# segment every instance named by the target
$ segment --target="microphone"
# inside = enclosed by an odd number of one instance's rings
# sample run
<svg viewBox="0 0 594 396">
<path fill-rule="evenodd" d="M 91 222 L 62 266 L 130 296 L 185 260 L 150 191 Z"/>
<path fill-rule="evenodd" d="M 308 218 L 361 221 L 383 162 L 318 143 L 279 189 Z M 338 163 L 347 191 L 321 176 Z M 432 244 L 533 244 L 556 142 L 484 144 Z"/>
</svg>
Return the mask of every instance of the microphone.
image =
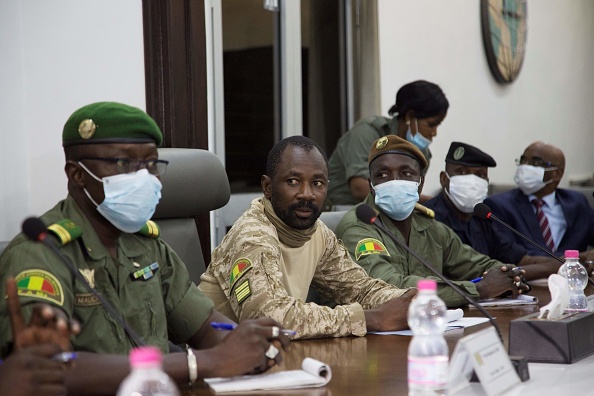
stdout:
<svg viewBox="0 0 594 396">
<path fill-rule="evenodd" d="M 30 217 L 25 220 L 22 225 L 22 232 L 31 240 L 40 242 L 52 250 L 67 267 L 74 277 L 84 286 L 87 291 L 95 296 L 100 302 L 104 308 L 112 317 L 126 332 L 136 346 L 146 345 L 133 329 L 125 323 L 118 313 L 106 299 L 93 288 L 90 285 L 74 264 L 61 251 L 48 237 L 47 229 L 43 222 L 38 218 L 34 217 Z"/>
<path fill-rule="evenodd" d="M 525 240 L 529 242 L 556 260 L 563 264 L 566 262 L 555 255 L 547 249 L 541 246 L 500 219 L 493 214 L 490 207 L 484 203 L 479 203 L 474 206 L 474 215 L 480 218 L 485 219 L 489 219 L 494 220 Z M 594 281 L 588 275 L 588 280 L 591 285 L 594 285 Z"/>
<path fill-rule="evenodd" d="M 496 330 L 501 340 L 503 340 L 500 329 L 494 317 L 457 285 L 445 277 L 442 273 L 437 270 L 421 257 L 404 242 L 398 239 L 391 231 L 386 228 L 377 216 L 374 210 L 369 205 L 361 204 L 356 207 L 356 215 L 358 219 L 365 223 L 374 225 L 386 234 L 391 239 L 414 257 L 431 272 L 445 283 L 466 300 L 470 304 L 477 308 L 489 320 Z"/>
</svg>

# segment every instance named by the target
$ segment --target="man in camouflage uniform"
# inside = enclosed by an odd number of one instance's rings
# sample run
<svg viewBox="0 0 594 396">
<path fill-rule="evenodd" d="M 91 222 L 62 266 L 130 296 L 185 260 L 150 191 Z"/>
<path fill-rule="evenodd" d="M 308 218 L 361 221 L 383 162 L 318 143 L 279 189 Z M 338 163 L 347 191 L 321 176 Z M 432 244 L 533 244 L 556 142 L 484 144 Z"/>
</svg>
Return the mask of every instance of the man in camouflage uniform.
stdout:
<svg viewBox="0 0 594 396">
<path fill-rule="evenodd" d="M 300 136 L 294 136 L 281 141 L 269 153 L 266 172 L 261 181 L 265 197 L 254 200 L 249 208 L 238 220 L 212 255 L 212 260 L 198 287 L 216 303 L 214 307 L 235 320 L 263 317 L 269 317 L 298 332 L 295 338 L 356 335 L 361 336 L 372 330 L 394 330 L 407 328 L 406 319 L 408 305 L 415 292 L 408 289 L 400 289 L 368 276 L 350 258 L 345 248 L 318 218 L 327 193 L 327 160 L 321 148 L 310 139 Z M 339 304 L 334 308 L 305 302 L 310 285 L 323 296 Z"/>
<path fill-rule="evenodd" d="M 427 160 L 416 146 L 394 135 L 390 135 L 376 140 L 368 157 L 371 191 L 364 203 L 373 208 L 381 221 L 394 235 L 474 298 L 484 298 L 495 297 L 510 291 L 515 295 L 526 286 L 520 282 L 521 271 L 511 265 L 507 265 L 476 252 L 469 246 L 462 243 L 452 230 L 424 214 L 413 212 L 422 189 Z M 372 276 L 399 287 L 413 287 L 421 278 L 432 278 L 441 281 L 404 249 L 376 227 L 357 220 L 355 207 L 345 215 L 337 227 L 336 234 L 345 244 L 352 257 Z M 438 288 L 438 293 L 448 307 L 458 307 L 466 304 L 466 300 L 449 287 L 442 283 Z"/>
<path fill-rule="evenodd" d="M 69 393 L 114 394 L 118 386 L 130 370 L 126 353 L 142 342 L 157 346 L 164 352 L 169 352 L 168 340 L 203 350 L 172 354 L 165 358 L 165 369 L 179 383 L 193 382 L 197 377 L 227 376 L 263 371 L 281 359 L 277 351 L 266 354 L 273 342 L 280 348 L 279 340 L 286 346 L 288 341 L 270 319 L 245 323 L 230 333 L 219 332 L 210 326 L 211 321 L 230 321 L 214 309 L 212 302 L 198 290 L 189 279 L 185 266 L 169 246 L 158 238 L 158 228 L 150 220 L 160 197 L 161 185 L 158 176 L 164 172 L 167 162 L 158 159 L 157 147 L 162 143 L 162 135 L 156 123 L 140 109 L 113 102 L 101 102 L 86 106 L 73 113 L 65 125 L 63 135 L 69 196 L 40 218 L 54 235 L 47 236 L 78 269 L 90 286 L 103 296 L 138 337 L 125 330 L 109 315 L 95 296 L 89 292 L 49 247 L 19 235 L 5 249 L 0 259 L 2 286 L 7 276 L 15 276 L 25 318 L 29 318 L 35 304 L 44 303 L 61 317 L 80 321 L 81 333 L 73 339 L 73 347 L 79 351 L 76 365 L 68 372 L 67 383 Z M 0 346 L 5 356 L 10 347 L 11 334 L 8 320 L 0 321 Z M 6 303 L 1 303 L 2 314 L 6 315 Z"/>
</svg>

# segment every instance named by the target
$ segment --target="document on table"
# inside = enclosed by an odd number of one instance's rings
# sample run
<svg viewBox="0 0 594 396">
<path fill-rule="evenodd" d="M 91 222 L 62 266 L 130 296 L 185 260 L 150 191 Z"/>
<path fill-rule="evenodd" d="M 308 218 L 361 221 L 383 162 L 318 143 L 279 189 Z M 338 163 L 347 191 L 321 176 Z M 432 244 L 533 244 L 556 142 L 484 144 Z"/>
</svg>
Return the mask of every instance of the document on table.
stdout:
<svg viewBox="0 0 594 396">
<path fill-rule="evenodd" d="M 521 294 L 514 299 L 512 298 L 493 298 L 489 299 L 479 300 L 479 304 L 484 307 L 498 307 L 524 305 L 534 305 L 538 304 L 538 298 L 533 296 Z"/>
<path fill-rule="evenodd" d="M 330 366 L 317 360 L 310 358 L 305 358 L 302 363 L 302 370 L 294 370 L 258 375 L 250 375 L 227 378 L 208 378 L 203 379 L 216 394 L 225 393 L 254 391 L 255 390 L 266 390 L 289 389 L 315 387 L 320 387 L 325 385 L 330 381 L 332 376 Z"/>
<path fill-rule="evenodd" d="M 448 323 L 447 327 L 445 331 L 468 327 L 483 323 L 488 321 L 488 318 L 478 317 L 465 317 L 462 309 L 459 308 L 454 310 L 447 310 L 446 316 Z M 401 330 L 399 331 L 369 332 L 367 334 L 390 335 L 396 335 L 413 336 L 412 330 Z"/>
</svg>

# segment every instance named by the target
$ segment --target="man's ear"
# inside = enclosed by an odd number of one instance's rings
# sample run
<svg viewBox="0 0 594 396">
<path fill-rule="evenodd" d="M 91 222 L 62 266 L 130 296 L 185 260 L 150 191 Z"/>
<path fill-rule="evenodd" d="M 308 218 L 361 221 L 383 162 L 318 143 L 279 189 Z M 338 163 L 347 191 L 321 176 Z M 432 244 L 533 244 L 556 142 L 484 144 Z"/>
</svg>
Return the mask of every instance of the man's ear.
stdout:
<svg viewBox="0 0 594 396">
<path fill-rule="evenodd" d="M 449 180 L 445 172 L 441 170 L 440 175 L 440 183 L 442 188 L 446 190 L 446 186 L 449 190 Z"/>
<path fill-rule="evenodd" d="M 374 189 L 370 178 L 366 179 L 368 180 L 370 192 L 373 194 L 371 195 L 375 197 L 375 189 Z"/>
<path fill-rule="evenodd" d="M 266 175 L 262 175 L 261 180 L 261 185 L 264 195 L 267 199 L 271 199 L 271 179 L 270 177 Z"/>
<path fill-rule="evenodd" d="M 68 160 L 65 165 L 65 172 L 69 182 L 78 187 L 83 188 L 85 187 L 85 178 L 83 172 L 84 172 L 81 166 L 74 161 Z"/>
<path fill-rule="evenodd" d="M 420 195 L 424 186 L 425 176 L 426 175 L 421 175 L 418 190 L 419 195 Z"/>
</svg>

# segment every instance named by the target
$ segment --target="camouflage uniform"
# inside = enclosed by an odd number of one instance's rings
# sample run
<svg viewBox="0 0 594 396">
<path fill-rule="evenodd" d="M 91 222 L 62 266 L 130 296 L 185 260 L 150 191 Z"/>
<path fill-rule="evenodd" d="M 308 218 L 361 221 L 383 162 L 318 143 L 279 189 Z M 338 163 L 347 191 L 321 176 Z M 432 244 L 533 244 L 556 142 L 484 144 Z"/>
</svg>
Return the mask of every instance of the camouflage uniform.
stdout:
<svg viewBox="0 0 594 396">
<path fill-rule="evenodd" d="M 61 247 L 62 253 L 68 257 L 96 290 L 103 295 L 147 344 L 157 346 L 164 352 L 168 352 L 168 338 L 175 343 L 184 343 L 199 330 L 212 311 L 213 305 L 190 281 L 184 265 L 178 257 L 162 240 L 137 234 L 121 234 L 118 245 L 118 259 L 111 257 L 99 239 L 92 226 L 70 196 L 41 217 L 45 224 L 51 224 L 68 218 L 82 230 L 82 235 Z M 72 339 L 74 349 L 102 353 L 127 354 L 133 345 L 123 329 L 116 323 L 99 303 L 72 275 L 56 255 L 47 246 L 28 240 L 22 233 L 12 241 L 0 258 L 1 277 L 0 290 L 2 296 L 6 295 L 4 290 L 5 280 L 8 275 L 15 276 L 19 287 L 19 294 L 25 315 L 29 316 L 32 303 L 39 302 L 49 303 L 62 309 L 68 317 L 77 319 L 81 325 L 81 333 Z M 0 331 L 2 354 L 6 354 L 7 342 L 12 338 L 9 320 L 1 320 Z M 6 304 L 1 302 L 2 317 L 7 318 Z M 139 270 L 143 270 L 143 276 L 132 275 Z"/>
<path fill-rule="evenodd" d="M 388 135 L 398 135 L 396 118 L 388 118 L 380 116 L 371 116 L 357 122 L 354 127 L 341 137 L 328 163 L 329 170 L 328 203 L 332 205 L 354 205 L 358 203 L 350 192 L 348 181 L 354 177 L 369 178 L 368 156 L 373 143 L 378 138 Z M 428 148 L 421 151 L 429 163 L 432 155 Z"/>
<path fill-rule="evenodd" d="M 363 223 L 357 219 L 354 208 L 345 215 L 337 227 L 336 234 L 343 241 L 351 255 L 370 275 L 400 287 L 414 287 L 419 279 L 429 278 L 438 280 L 438 295 L 443 299 L 447 306 L 452 308 L 467 305 L 466 301 L 453 290 L 445 285 L 420 263 L 375 226 Z M 484 271 L 502 266 L 503 264 L 477 252 L 469 246 L 462 243 L 455 233 L 445 225 L 424 215 L 413 212 L 409 246 L 423 258 L 473 297 L 479 298 L 476 285 L 468 280 L 482 276 Z M 401 240 L 404 239 L 389 217 L 378 209 L 374 202 L 374 197 L 370 193 L 365 202 L 379 212 L 379 217 L 384 225 Z"/>
<path fill-rule="evenodd" d="M 317 229 L 309 241 L 299 248 L 289 248 L 280 242 L 276 230 L 265 213 L 262 199 L 255 199 L 251 206 L 237 221 L 219 246 L 213 251 L 212 260 L 198 287 L 214 301 L 216 309 L 234 320 L 252 319 L 262 317 L 271 317 L 287 328 L 296 329 L 298 338 L 326 336 L 366 335 L 366 324 L 363 310 L 372 308 L 385 301 L 400 296 L 406 292 L 366 275 L 364 271 L 352 261 L 344 247 L 321 221 L 317 221 Z M 304 302 L 309 284 L 323 296 L 342 305 L 332 308 Z M 294 277 L 305 279 L 295 293 L 287 287 Z M 319 249 L 315 246 L 321 246 L 313 261 L 294 258 L 301 253 L 311 256 L 311 249 Z M 285 252 L 292 251 L 291 260 Z"/>
</svg>

